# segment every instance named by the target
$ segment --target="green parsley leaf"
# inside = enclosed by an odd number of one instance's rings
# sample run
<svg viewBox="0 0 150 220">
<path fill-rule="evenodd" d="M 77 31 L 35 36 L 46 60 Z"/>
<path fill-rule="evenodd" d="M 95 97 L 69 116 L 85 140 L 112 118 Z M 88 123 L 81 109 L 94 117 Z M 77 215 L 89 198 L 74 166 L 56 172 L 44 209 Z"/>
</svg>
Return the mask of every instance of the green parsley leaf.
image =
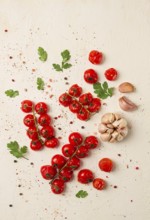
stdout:
<svg viewBox="0 0 150 220">
<path fill-rule="evenodd" d="M 93 83 L 94 93 L 95 93 L 98 95 L 96 96 L 102 99 L 105 99 L 109 97 L 112 97 L 114 88 L 111 87 L 111 88 L 108 87 L 108 83 L 106 81 L 102 84 L 98 82 L 94 84 Z"/>
<path fill-rule="evenodd" d="M 43 78 L 37 78 L 37 89 L 40 90 L 44 90 L 44 86 L 45 84 L 43 80 L 41 79 Z"/>
<path fill-rule="evenodd" d="M 48 55 L 46 51 L 41 47 L 39 47 L 38 50 L 39 59 L 44 62 L 47 60 Z"/>
<path fill-rule="evenodd" d="M 6 90 L 5 93 L 6 95 L 12 98 L 13 98 L 19 95 L 19 91 L 15 90 L 17 91 L 15 91 L 11 89 L 10 90 Z"/>
<path fill-rule="evenodd" d="M 53 64 L 54 69 L 57 71 L 63 71 L 63 70 L 59 64 Z"/>
<path fill-rule="evenodd" d="M 76 195 L 77 198 L 84 198 L 88 196 L 88 193 L 86 191 L 80 190 Z"/>
<path fill-rule="evenodd" d="M 7 148 L 8 148 L 11 154 L 17 158 L 20 158 L 22 157 L 26 159 L 28 158 L 24 157 L 24 155 L 27 151 L 27 147 L 26 146 L 20 147 L 17 141 L 12 141 L 14 142 L 11 142 L 7 144 Z"/>
<path fill-rule="evenodd" d="M 67 69 L 71 67 L 73 65 L 69 63 L 62 63 L 62 67 L 63 69 Z"/>
<path fill-rule="evenodd" d="M 63 50 L 65 51 L 61 52 L 61 57 L 62 55 L 63 61 L 64 63 L 68 61 L 69 59 L 70 61 L 71 56 L 69 51 L 67 50 Z"/>
</svg>

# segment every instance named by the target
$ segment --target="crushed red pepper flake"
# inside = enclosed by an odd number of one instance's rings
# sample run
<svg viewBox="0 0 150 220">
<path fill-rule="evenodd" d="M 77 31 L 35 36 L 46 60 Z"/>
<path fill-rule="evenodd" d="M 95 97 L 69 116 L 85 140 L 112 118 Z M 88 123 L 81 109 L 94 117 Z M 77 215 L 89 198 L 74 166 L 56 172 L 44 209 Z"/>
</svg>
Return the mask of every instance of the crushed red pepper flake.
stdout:
<svg viewBox="0 0 150 220">
<path fill-rule="evenodd" d="M 135 167 L 136 170 L 140 170 L 139 169 L 138 165 L 137 167 Z"/>
</svg>

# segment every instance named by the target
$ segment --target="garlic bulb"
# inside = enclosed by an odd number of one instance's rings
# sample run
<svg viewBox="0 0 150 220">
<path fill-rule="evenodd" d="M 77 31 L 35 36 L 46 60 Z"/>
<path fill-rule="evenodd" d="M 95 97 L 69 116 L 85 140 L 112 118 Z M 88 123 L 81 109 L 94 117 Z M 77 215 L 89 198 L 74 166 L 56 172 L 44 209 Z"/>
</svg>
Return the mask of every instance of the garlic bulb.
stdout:
<svg viewBox="0 0 150 220">
<path fill-rule="evenodd" d="M 106 141 L 111 143 L 123 141 L 122 140 L 127 136 L 128 132 L 128 124 L 125 118 L 123 118 L 120 114 L 116 113 L 106 113 L 106 114 L 102 116 L 100 125 L 99 126 L 99 130 L 102 141 Z"/>
</svg>

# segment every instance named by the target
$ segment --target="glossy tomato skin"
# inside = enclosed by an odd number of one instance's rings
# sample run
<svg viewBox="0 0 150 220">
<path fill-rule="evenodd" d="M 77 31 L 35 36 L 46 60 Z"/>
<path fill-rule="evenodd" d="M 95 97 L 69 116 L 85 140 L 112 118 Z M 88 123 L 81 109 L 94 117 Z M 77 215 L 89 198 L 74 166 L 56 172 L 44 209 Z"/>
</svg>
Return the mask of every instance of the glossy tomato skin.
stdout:
<svg viewBox="0 0 150 220">
<path fill-rule="evenodd" d="M 51 160 L 52 167 L 53 166 L 57 168 L 60 169 L 64 166 L 67 161 L 66 162 L 66 158 L 59 154 L 57 154 L 53 156 Z"/>
<path fill-rule="evenodd" d="M 88 156 L 89 152 L 89 151 L 88 147 L 84 146 L 82 146 L 77 150 L 76 155 L 78 158 L 84 158 Z"/>
<path fill-rule="evenodd" d="M 30 148 L 35 151 L 41 150 L 43 147 L 43 146 L 40 140 L 32 140 L 30 144 Z"/>
<path fill-rule="evenodd" d="M 67 167 L 64 168 L 64 169 L 60 171 L 60 173 L 59 178 L 63 180 L 65 182 L 67 182 L 71 180 L 73 176 L 73 172 L 71 168 Z"/>
<path fill-rule="evenodd" d="M 58 146 L 59 144 L 59 142 L 57 138 L 53 137 L 45 141 L 45 146 L 48 148 L 54 148 Z"/>
<path fill-rule="evenodd" d="M 79 171 L 78 176 L 78 181 L 83 184 L 86 184 L 92 182 L 94 178 L 93 172 L 91 170 L 87 169 L 83 169 Z"/>
<path fill-rule="evenodd" d="M 93 180 L 93 187 L 97 189 L 98 190 L 102 190 L 106 187 L 106 183 L 103 179 L 97 178 Z"/>
<path fill-rule="evenodd" d="M 41 174 L 44 179 L 49 180 L 53 179 L 57 172 L 56 168 L 50 165 L 46 165 L 42 166 L 40 170 Z"/>
<path fill-rule="evenodd" d="M 114 68 L 109 68 L 111 69 L 107 69 L 104 74 L 105 74 L 106 79 L 110 81 L 113 81 L 117 79 L 118 75 L 117 69 L 116 71 Z"/>
<path fill-rule="evenodd" d="M 43 138 L 44 136 L 44 138 L 53 137 L 54 135 L 54 130 L 52 126 L 44 126 L 41 130 L 40 132 Z"/>
<path fill-rule="evenodd" d="M 101 63 L 103 58 L 103 54 L 100 52 L 96 50 L 92 50 L 89 54 L 89 61 L 93 64 L 100 64 Z"/>
<path fill-rule="evenodd" d="M 90 113 L 86 108 L 82 107 L 80 111 L 79 112 L 78 114 L 77 112 L 77 118 L 80 120 L 87 121 L 90 117 Z"/>
<path fill-rule="evenodd" d="M 84 142 L 85 146 L 89 149 L 95 149 L 98 145 L 98 139 L 94 136 L 90 136 L 86 137 L 86 138 Z"/>
<path fill-rule="evenodd" d="M 51 117 L 47 114 L 43 114 L 39 116 L 41 117 L 38 118 L 38 121 L 39 125 L 44 126 L 49 125 L 51 122 Z"/>
<path fill-rule="evenodd" d="M 35 110 L 37 114 L 41 115 L 46 114 L 48 110 L 48 106 L 45 104 L 47 103 L 41 102 L 37 103 L 35 106 Z"/>
<path fill-rule="evenodd" d="M 98 166 L 99 164 L 99 168 L 103 171 L 107 172 L 111 172 L 113 168 L 113 161 L 111 159 L 107 158 L 104 158 L 100 160 Z"/>
<path fill-rule="evenodd" d="M 21 110 L 26 113 L 28 113 L 32 112 L 33 104 L 33 102 L 29 100 L 25 100 L 21 102 Z"/>
<path fill-rule="evenodd" d="M 72 97 L 67 94 L 68 93 L 63 93 L 59 98 L 59 103 L 65 107 L 67 107 L 71 104 L 72 100 Z"/>
<path fill-rule="evenodd" d="M 69 140 L 70 144 L 74 146 L 78 146 L 82 143 L 83 139 L 82 135 L 78 132 L 74 132 L 69 135 Z"/>
<path fill-rule="evenodd" d="M 69 144 L 65 144 L 62 148 L 62 152 L 65 157 L 71 157 L 75 152 L 76 151 L 76 147 L 73 145 Z"/>
<path fill-rule="evenodd" d="M 93 98 L 93 99 L 89 105 L 88 104 L 88 109 L 91 113 L 98 112 L 100 110 L 101 106 L 101 102 L 99 98 Z"/>
<path fill-rule="evenodd" d="M 27 135 L 30 139 L 35 140 L 39 139 L 38 138 L 38 134 L 36 128 L 37 127 L 32 126 L 34 127 L 29 127 L 27 131 Z"/>
<path fill-rule="evenodd" d="M 86 93 L 82 94 L 79 98 L 79 102 L 83 105 L 89 105 L 90 103 L 93 99 L 93 97 L 91 93 Z"/>
<path fill-rule="evenodd" d="M 98 82 L 98 75 L 95 70 L 91 69 L 89 69 L 85 71 L 84 74 L 84 79 L 86 82 L 90 84 L 94 84 L 94 83 Z"/>
<path fill-rule="evenodd" d="M 79 113 L 80 109 L 81 111 L 82 106 L 77 100 L 73 100 L 71 104 L 69 106 L 70 111 L 74 113 Z"/>
<path fill-rule="evenodd" d="M 52 192 L 56 194 L 60 194 L 64 191 L 65 187 L 64 181 L 61 179 L 56 179 L 52 182 L 51 187 Z"/>
<path fill-rule="evenodd" d="M 73 170 L 75 170 L 79 168 L 80 166 L 80 159 L 75 156 L 73 157 L 72 158 L 68 160 L 67 165 L 67 167 L 69 167 Z"/>
<path fill-rule="evenodd" d="M 69 94 L 74 97 L 79 97 L 81 95 L 82 91 L 82 89 L 79 85 L 75 84 L 71 86 L 69 90 Z"/>
<path fill-rule="evenodd" d="M 24 124 L 28 127 L 30 127 L 35 126 L 34 117 L 32 114 L 29 114 L 25 116 L 23 120 Z"/>
</svg>

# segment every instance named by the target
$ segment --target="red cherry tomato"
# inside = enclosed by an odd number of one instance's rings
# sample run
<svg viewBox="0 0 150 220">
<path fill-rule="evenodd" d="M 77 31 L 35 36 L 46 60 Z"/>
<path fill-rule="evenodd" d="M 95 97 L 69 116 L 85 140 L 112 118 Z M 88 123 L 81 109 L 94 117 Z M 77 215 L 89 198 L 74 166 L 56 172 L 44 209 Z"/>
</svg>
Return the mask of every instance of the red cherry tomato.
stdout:
<svg viewBox="0 0 150 220">
<path fill-rule="evenodd" d="M 53 193 L 57 194 L 61 194 L 64 190 L 65 186 L 64 181 L 61 179 L 56 179 L 52 182 L 51 187 L 51 189 Z"/>
<path fill-rule="evenodd" d="M 91 170 L 87 169 L 83 169 L 79 171 L 78 176 L 78 181 L 83 184 L 86 184 L 92 182 L 94 178 L 93 172 Z"/>
<path fill-rule="evenodd" d="M 113 163 L 111 159 L 107 158 L 104 158 L 100 160 L 98 166 L 99 164 L 99 168 L 103 171 L 108 172 L 112 171 L 113 167 Z"/>
<path fill-rule="evenodd" d="M 57 154 L 53 156 L 51 160 L 51 162 L 52 166 L 57 167 L 59 169 L 60 169 L 64 166 L 66 162 L 66 158 L 59 154 Z"/>
<path fill-rule="evenodd" d="M 72 97 L 70 96 L 66 93 L 62 94 L 59 98 L 59 100 L 60 104 L 64 106 L 64 107 L 68 107 L 71 103 L 72 101 Z"/>
<path fill-rule="evenodd" d="M 59 142 L 57 138 L 54 137 L 50 139 L 45 141 L 45 146 L 49 148 L 54 148 L 58 146 L 59 144 Z"/>
<path fill-rule="evenodd" d="M 69 135 L 69 140 L 70 144 L 74 146 L 78 146 L 82 143 L 83 139 L 81 134 L 77 132 L 74 132 Z"/>
<path fill-rule="evenodd" d="M 38 119 L 38 123 L 42 126 L 45 126 L 50 124 L 51 122 L 51 117 L 50 116 L 46 114 L 43 114 L 41 115 L 40 116 Z"/>
<path fill-rule="evenodd" d="M 70 157 L 75 153 L 76 149 L 76 147 L 70 144 L 65 144 L 62 148 L 62 152 L 65 157 Z"/>
<path fill-rule="evenodd" d="M 71 86 L 69 90 L 69 94 L 74 97 L 79 97 L 81 95 L 82 91 L 82 89 L 79 85 L 75 84 Z"/>
<path fill-rule="evenodd" d="M 89 151 L 88 147 L 84 146 L 82 146 L 77 150 L 76 155 L 78 158 L 84 158 L 88 156 L 89 152 Z"/>
<path fill-rule="evenodd" d="M 83 105 L 89 105 L 93 99 L 93 97 L 91 93 L 86 93 L 82 95 L 79 97 L 79 102 Z"/>
<path fill-rule="evenodd" d="M 67 167 L 64 168 L 64 169 L 60 171 L 59 179 L 60 178 L 61 179 L 65 182 L 66 182 L 70 181 L 73 175 L 73 172 L 71 168 Z"/>
<path fill-rule="evenodd" d="M 35 151 L 37 151 L 41 149 L 42 149 L 43 146 L 40 140 L 32 140 L 30 144 L 30 148 Z"/>
<path fill-rule="evenodd" d="M 42 136 L 42 137 L 46 138 L 54 136 L 54 130 L 52 126 L 44 126 L 41 130 L 40 132 Z"/>
<path fill-rule="evenodd" d="M 29 114 L 25 116 L 23 120 L 24 124 L 28 127 L 36 126 L 35 125 L 34 120 L 34 116 L 31 114 Z"/>
<path fill-rule="evenodd" d="M 88 106 L 88 110 L 93 113 L 96 112 L 98 112 L 100 110 L 101 106 L 101 102 L 99 98 L 93 98 L 93 100 L 91 102 Z"/>
<path fill-rule="evenodd" d="M 86 137 L 86 138 L 84 142 L 85 146 L 90 149 L 93 149 L 97 147 L 98 145 L 98 139 L 94 136 L 90 136 Z"/>
<path fill-rule="evenodd" d="M 92 50 L 89 54 L 89 61 L 93 64 L 100 64 L 101 63 L 103 58 L 103 54 L 100 52 L 96 50 Z"/>
<path fill-rule="evenodd" d="M 98 80 L 98 74 L 96 73 L 97 72 L 92 69 L 89 69 L 85 71 L 84 74 L 84 79 L 87 83 L 92 84 L 96 83 Z"/>
<path fill-rule="evenodd" d="M 53 179 L 57 172 L 56 168 L 52 166 L 48 165 L 45 165 L 41 167 L 40 171 L 43 178 L 47 180 Z"/>
<path fill-rule="evenodd" d="M 80 103 L 76 100 L 73 100 L 71 104 L 69 106 L 70 111 L 74 113 L 79 113 L 79 112 L 82 107 Z"/>
<path fill-rule="evenodd" d="M 112 81 L 116 80 L 117 76 L 118 76 L 118 72 L 113 68 L 111 68 L 107 70 L 106 69 L 105 73 L 104 73 L 107 80 Z"/>
<path fill-rule="evenodd" d="M 93 180 L 93 187 L 97 189 L 98 190 L 102 190 L 106 187 L 106 183 L 103 179 L 97 178 Z"/>
<path fill-rule="evenodd" d="M 40 102 L 35 105 L 35 109 L 36 113 L 42 115 L 42 114 L 46 114 L 48 110 L 48 109 L 47 105 L 43 102 Z"/>
<path fill-rule="evenodd" d="M 26 113 L 32 112 L 33 104 L 33 102 L 29 100 L 25 100 L 21 102 L 21 110 Z"/>
<path fill-rule="evenodd" d="M 33 140 L 37 140 L 38 138 L 38 134 L 36 128 L 37 127 L 29 127 L 27 131 L 27 134 L 29 138 Z"/>
<path fill-rule="evenodd" d="M 77 115 L 77 118 L 81 120 L 86 121 L 90 118 L 90 114 L 88 110 L 87 109 L 83 107 L 79 112 Z"/>
<path fill-rule="evenodd" d="M 69 167 L 73 170 L 75 170 L 79 168 L 80 166 L 80 159 L 75 156 L 73 157 L 72 158 L 68 160 L 67 165 L 67 167 Z"/>
</svg>

